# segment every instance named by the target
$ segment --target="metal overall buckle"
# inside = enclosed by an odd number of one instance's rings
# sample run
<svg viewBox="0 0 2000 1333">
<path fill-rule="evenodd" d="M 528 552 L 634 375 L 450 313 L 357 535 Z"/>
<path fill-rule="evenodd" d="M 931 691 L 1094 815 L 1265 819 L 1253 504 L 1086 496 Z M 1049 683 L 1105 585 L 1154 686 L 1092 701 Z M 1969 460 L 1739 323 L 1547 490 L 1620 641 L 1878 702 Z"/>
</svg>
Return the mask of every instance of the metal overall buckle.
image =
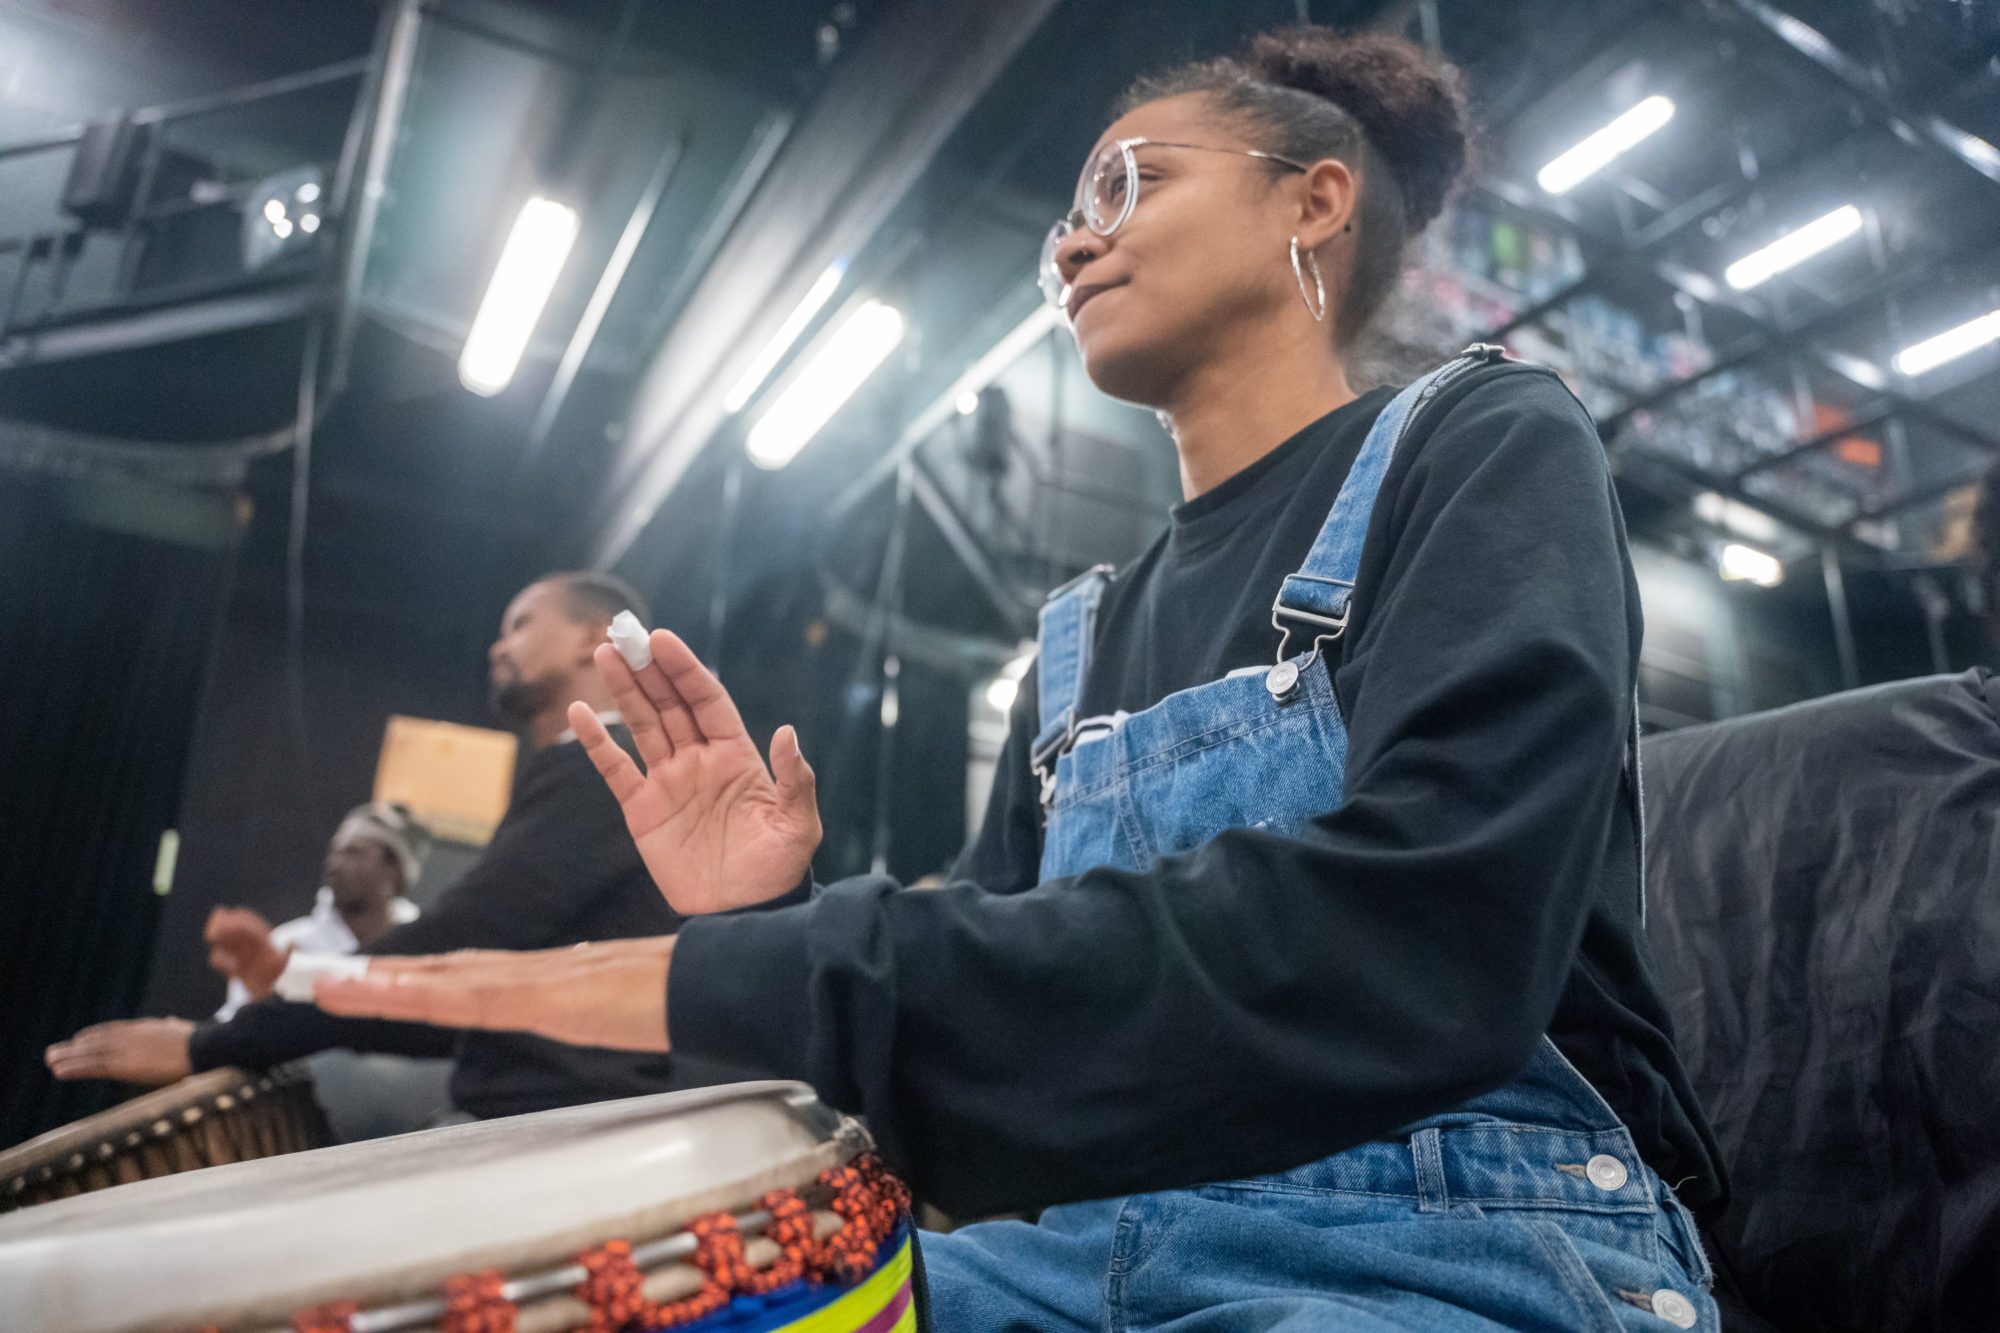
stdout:
<svg viewBox="0 0 2000 1333">
<path fill-rule="evenodd" d="M 1337 616 L 1328 616 L 1284 606 L 1282 585 L 1272 605 L 1271 624 L 1281 635 L 1274 666 L 1265 676 L 1265 687 L 1275 701 L 1282 704 L 1296 696 L 1302 673 L 1316 661 L 1324 644 L 1340 637 L 1349 622 L 1345 609 Z M 1313 633 L 1312 648 L 1296 662 L 1287 659 L 1287 652 L 1295 624 L 1312 628 Z M 1351 581 L 1304 574 L 1292 574 L 1291 578 L 1352 590 L 1356 585 Z"/>
<path fill-rule="evenodd" d="M 1113 714 L 1077 719 L 1072 710 L 1066 710 L 1063 729 L 1041 745 L 1032 747 L 1030 755 L 1031 768 L 1040 783 L 1041 801 L 1045 811 L 1052 807 L 1056 789 L 1056 768 L 1061 757 L 1071 752 L 1084 741 L 1115 732 L 1129 715 L 1122 710 Z"/>
<path fill-rule="evenodd" d="M 1074 707 L 1062 714 L 1063 727 L 1045 743 L 1031 746 L 1030 758 L 1031 769 L 1039 783 L 1040 802 L 1045 812 L 1052 807 L 1056 784 L 1056 762 L 1073 746 L 1077 727 Z"/>
</svg>

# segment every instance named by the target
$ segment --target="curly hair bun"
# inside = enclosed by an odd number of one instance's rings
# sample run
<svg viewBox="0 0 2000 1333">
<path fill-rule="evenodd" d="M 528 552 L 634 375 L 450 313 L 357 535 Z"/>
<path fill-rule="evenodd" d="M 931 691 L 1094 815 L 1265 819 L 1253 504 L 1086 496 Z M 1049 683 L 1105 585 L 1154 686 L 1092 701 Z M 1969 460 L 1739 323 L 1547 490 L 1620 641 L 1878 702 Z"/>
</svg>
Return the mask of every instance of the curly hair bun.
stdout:
<svg viewBox="0 0 2000 1333">
<path fill-rule="evenodd" d="M 1458 70 L 1415 43 L 1385 34 L 1344 35 L 1322 27 L 1297 27 L 1258 35 L 1240 62 L 1261 81 L 1323 97 L 1358 121 L 1370 144 L 1395 175 L 1410 231 L 1419 231 L 1438 215 L 1467 158 L 1470 133 L 1468 99 Z"/>
</svg>

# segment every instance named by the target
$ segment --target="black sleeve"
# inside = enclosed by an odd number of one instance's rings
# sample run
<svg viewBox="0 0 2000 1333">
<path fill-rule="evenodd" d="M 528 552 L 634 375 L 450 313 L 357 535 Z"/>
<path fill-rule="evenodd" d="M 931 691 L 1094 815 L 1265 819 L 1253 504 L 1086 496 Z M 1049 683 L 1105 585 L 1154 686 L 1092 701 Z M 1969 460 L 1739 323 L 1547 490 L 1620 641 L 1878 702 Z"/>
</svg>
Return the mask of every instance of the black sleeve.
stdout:
<svg viewBox="0 0 2000 1333">
<path fill-rule="evenodd" d="M 190 1063 L 198 1071 L 228 1066 L 259 1069 L 334 1048 L 425 1057 L 450 1057 L 454 1052 L 458 1030 L 383 1020 L 336 1017 L 310 1004 L 288 1002 L 274 997 L 242 1006 L 230 1020 L 198 1023 L 190 1039 Z"/>
<path fill-rule="evenodd" d="M 1039 791 L 1029 758 L 1032 741 L 1038 728 L 1036 704 L 1037 674 L 1032 666 L 1020 685 L 1010 712 L 1008 735 L 995 769 L 994 779 L 980 828 L 953 866 L 950 879 L 974 882 L 993 892 L 1012 893 L 1035 887 L 1042 854 L 1042 814 Z"/>
<path fill-rule="evenodd" d="M 1104 868 L 1008 895 L 968 881 L 916 892 L 873 878 L 836 883 L 811 904 L 751 917 L 691 922 L 669 972 L 669 1029 L 678 1048 L 808 1080 L 831 1104 L 860 1114 L 919 1191 L 952 1212 L 977 1214 L 1259 1174 L 1335 1153 L 1496 1086 L 1519 1072 L 1551 1020 L 1606 859 L 1634 667 L 1622 539 L 1601 447 L 1587 417 L 1551 377 L 1531 374 L 1473 387 L 1396 464 L 1403 475 L 1377 505 L 1368 601 L 1355 607 L 1357 656 L 1338 673 L 1351 724 L 1345 804 L 1295 839 L 1239 828 L 1136 873 Z"/>
<path fill-rule="evenodd" d="M 598 895 L 622 881 L 637 860 L 620 808 L 579 744 L 562 744 L 533 755 L 505 818 L 480 858 L 416 920 L 391 929 L 365 952 L 386 955 L 432 954 L 461 949 L 533 950 L 574 940 L 569 924 Z M 618 727 L 612 734 L 630 750 L 628 733 Z"/>
</svg>

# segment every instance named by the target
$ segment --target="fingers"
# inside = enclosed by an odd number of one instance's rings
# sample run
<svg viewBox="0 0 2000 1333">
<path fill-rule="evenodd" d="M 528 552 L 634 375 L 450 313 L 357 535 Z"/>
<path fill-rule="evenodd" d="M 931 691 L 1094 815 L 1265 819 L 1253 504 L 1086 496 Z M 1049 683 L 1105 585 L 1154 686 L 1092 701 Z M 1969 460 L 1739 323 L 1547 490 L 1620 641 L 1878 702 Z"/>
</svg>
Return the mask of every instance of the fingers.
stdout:
<svg viewBox="0 0 2000 1333">
<path fill-rule="evenodd" d="M 796 814 L 809 813 L 816 815 L 816 780 L 814 772 L 802 755 L 794 727 L 787 725 L 780 728 L 772 740 L 770 762 L 781 802 Z"/>
<path fill-rule="evenodd" d="M 636 797 L 644 788 L 644 777 L 630 757 L 610 736 L 603 724 L 585 704 L 579 702 L 571 704 L 568 715 L 570 722 L 587 754 L 621 805 Z M 667 756 L 659 759 L 648 759 L 649 764 L 667 763 Z M 648 747 L 641 741 L 642 752 Z M 635 727 L 635 740 L 640 735 Z"/>
<path fill-rule="evenodd" d="M 738 711 L 721 683 L 698 659 L 681 639 L 669 631 L 654 630 L 651 642 L 654 661 L 691 712 L 701 734 L 710 742 L 742 738 L 747 734 Z"/>
<path fill-rule="evenodd" d="M 377 974 L 372 966 L 368 975 L 358 979 L 322 979 L 314 988 L 314 1003 L 334 1015 L 391 1019 L 451 1027 L 483 1027 L 506 1026 L 485 1021 L 484 991 L 442 973 L 430 976 L 413 972 L 400 975 Z"/>
<path fill-rule="evenodd" d="M 659 637 L 664 631 L 655 630 L 648 649 L 655 653 L 654 660 L 635 674 L 638 685 L 648 699 L 659 709 L 662 722 L 677 747 L 700 743 L 705 737 L 685 699 L 663 670 L 658 659 Z"/>
<path fill-rule="evenodd" d="M 58 1079 L 68 1080 L 109 1076 L 113 1060 L 121 1045 L 120 1036 L 128 1025 L 122 1021 L 94 1025 L 82 1029 L 67 1041 L 51 1044 L 45 1051 L 45 1064 Z"/>
<path fill-rule="evenodd" d="M 630 669 L 616 649 L 607 642 L 594 649 L 593 661 L 601 677 L 608 686 L 627 726 L 632 732 L 639 752 L 649 767 L 669 762 L 675 752 L 674 744 L 663 724 L 661 709 L 641 690 Z M 587 734 L 586 726 L 578 722 L 580 703 L 572 705 L 569 715 L 580 739 Z M 602 724 L 598 724 L 595 730 L 603 732 Z"/>
</svg>

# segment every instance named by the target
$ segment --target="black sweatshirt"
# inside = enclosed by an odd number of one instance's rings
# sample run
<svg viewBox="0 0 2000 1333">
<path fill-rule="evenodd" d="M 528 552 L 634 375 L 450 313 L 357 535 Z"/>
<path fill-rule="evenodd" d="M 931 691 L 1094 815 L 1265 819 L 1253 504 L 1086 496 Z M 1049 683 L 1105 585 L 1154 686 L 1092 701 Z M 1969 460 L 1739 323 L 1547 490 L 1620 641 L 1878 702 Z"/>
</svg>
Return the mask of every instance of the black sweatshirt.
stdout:
<svg viewBox="0 0 2000 1333">
<path fill-rule="evenodd" d="M 887 1154 L 947 1211 L 975 1214 L 1274 1172 L 1340 1151 L 1462 1102 L 1515 1076 L 1546 1031 L 1618 1111 L 1647 1161 L 1697 1207 L 1721 1197 L 1720 1164 L 1672 1044 L 1638 924 L 1632 822 L 1620 775 L 1643 624 L 1620 516 L 1594 425 L 1553 374 L 1504 363 L 1465 375 L 1431 403 L 1404 439 L 1374 509 L 1334 684 L 1350 733 L 1344 804 L 1296 838 L 1240 827 L 1138 872 L 1104 868 L 1038 885 L 1040 806 L 1025 752 L 1037 726 L 1032 678 L 1022 689 L 983 830 L 944 889 L 909 891 L 872 876 L 832 884 L 806 906 L 687 924 L 669 972 L 669 1029 L 676 1049 L 808 1080 L 833 1106 L 864 1114 Z M 1169 693 L 1275 658 L 1268 610 L 1281 578 L 1299 567 L 1389 389 L 1335 410 L 1235 477 L 1174 511 L 1168 532 L 1111 586 L 1101 610 L 1082 714 L 1143 710 Z"/>
<path fill-rule="evenodd" d="M 432 954 L 458 949 L 538 949 L 580 942 L 671 934 L 681 925 L 644 868 L 618 806 L 580 744 L 570 740 L 529 752 L 520 764 L 510 805 L 485 852 L 423 916 L 388 932 L 365 952 L 380 955 Z M 272 999 L 243 1007 L 231 1021 L 198 1025 L 189 1052 L 197 1070 L 227 1065 L 262 1067 L 331 1047 L 457 1057 L 450 1094 L 457 1108 L 483 1119 L 714 1081 L 725 1074 L 697 1060 L 572 1046 L 525 1034 L 442 1030 L 421 1025 L 334 1017 L 312 1006 Z M 630 751 L 630 733 L 617 726 L 612 735 Z"/>
</svg>

